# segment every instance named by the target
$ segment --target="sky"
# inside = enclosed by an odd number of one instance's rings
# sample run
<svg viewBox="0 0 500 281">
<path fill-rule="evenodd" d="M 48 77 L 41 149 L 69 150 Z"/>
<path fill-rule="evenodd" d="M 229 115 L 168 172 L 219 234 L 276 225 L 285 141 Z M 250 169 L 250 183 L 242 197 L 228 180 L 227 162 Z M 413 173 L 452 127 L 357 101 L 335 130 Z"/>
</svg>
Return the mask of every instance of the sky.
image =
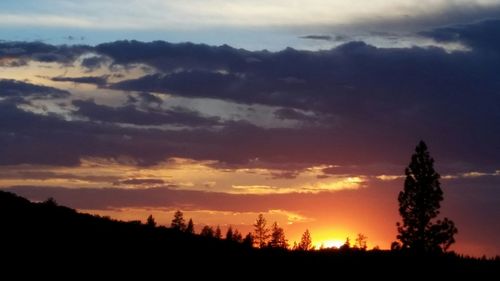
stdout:
<svg viewBox="0 0 500 281">
<path fill-rule="evenodd" d="M 237 228 L 244 233 L 250 231 L 258 214 L 263 213 L 270 224 L 275 221 L 284 227 L 291 245 L 308 228 L 316 245 L 334 246 L 363 232 L 368 238 L 368 247 L 388 248 L 396 236 L 397 196 L 403 187 L 404 171 L 418 142 L 425 139 L 440 175 L 444 196 L 441 214 L 454 220 L 459 230 L 453 250 L 467 255 L 500 255 L 500 144 L 500 1 L 399 1 L 393 0 L 359 1 L 205 0 L 81 1 L 47 0 L 43 1 L 1 1 L 0 10 L 0 188 L 40 201 L 53 196 L 59 203 L 87 212 L 125 220 L 144 220 L 151 213 L 160 224 L 168 225 L 176 209 L 182 210 L 187 218 L 193 218 L 198 231 L 205 225 Z"/>
</svg>

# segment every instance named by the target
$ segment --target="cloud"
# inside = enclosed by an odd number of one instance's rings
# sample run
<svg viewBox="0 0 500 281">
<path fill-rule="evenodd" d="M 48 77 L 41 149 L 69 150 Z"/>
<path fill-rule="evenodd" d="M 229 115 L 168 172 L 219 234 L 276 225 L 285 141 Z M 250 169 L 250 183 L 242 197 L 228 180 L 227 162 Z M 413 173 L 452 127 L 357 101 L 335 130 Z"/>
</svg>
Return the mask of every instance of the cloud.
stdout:
<svg viewBox="0 0 500 281">
<path fill-rule="evenodd" d="M 0 175 L 3 180 L 10 180 L 21 179 L 26 180 L 45 181 L 49 179 L 58 180 L 68 180 L 76 182 L 82 181 L 91 182 L 102 184 L 106 184 L 118 181 L 120 177 L 111 175 L 83 175 L 80 173 L 54 172 L 36 168 L 32 170 L 26 169 L 28 167 L 19 167 L 12 166 L 8 167 L 3 167 L 0 171 Z"/>
<path fill-rule="evenodd" d="M 81 63 L 81 66 L 85 68 L 90 71 L 95 70 L 102 66 L 109 60 L 107 57 L 103 56 L 92 56 L 90 57 L 84 58 Z"/>
<path fill-rule="evenodd" d="M 304 36 L 300 36 L 299 38 L 303 39 L 320 40 L 330 41 L 333 40 L 333 37 L 329 35 L 306 35 Z"/>
<path fill-rule="evenodd" d="M 483 63 L 487 58 L 479 53 L 448 53 L 438 48 L 423 48 L 379 49 L 361 42 L 351 42 L 329 51 L 309 52 L 290 49 L 274 53 L 253 52 L 250 56 L 247 51 L 240 54 L 232 49 L 228 49 L 228 58 L 220 59 L 218 66 L 210 65 L 211 57 L 204 57 L 206 46 L 193 46 L 188 49 L 198 57 L 202 57 L 197 67 L 182 60 L 182 55 L 175 66 L 169 52 L 164 57 L 169 60 L 164 66 L 160 66 L 163 58 L 159 55 L 154 56 L 153 66 L 168 72 L 154 74 L 115 84 L 113 88 L 151 91 L 190 97 L 206 97 L 250 104 L 257 103 L 276 106 L 283 106 L 342 114 L 356 114 L 356 112 L 346 112 L 346 108 L 357 108 L 362 107 L 360 113 L 373 110 L 403 110 L 401 102 L 405 99 L 415 99 L 418 105 L 407 105 L 415 108 L 420 104 L 425 107 L 438 105 L 455 93 L 457 99 L 467 98 L 469 92 L 481 85 L 485 88 L 494 86 L 492 69 L 484 67 Z M 148 54 L 145 58 L 137 57 L 117 60 L 129 63 L 148 63 L 150 58 Z M 135 50 L 133 43 L 126 54 L 143 54 L 144 46 Z M 247 57 L 252 57 L 256 62 L 244 63 Z M 493 66 L 499 63 L 496 59 L 487 64 Z M 169 73 L 170 69 L 186 70 Z M 482 75 L 471 75 L 471 72 L 481 72 Z M 220 73 L 220 68 L 225 69 L 226 73 Z M 302 83 L 290 83 L 291 79 Z M 405 111 L 411 113 L 416 109 L 409 109 Z M 362 119 L 369 116 L 355 116 Z M 389 77 L 395 79 L 388 82 Z M 214 47 L 219 52 L 223 51 Z"/>
<path fill-rule="evenodd" d="M 163 102 L 163 100 L 157 96 L 147 92 L 139 92 L 137 93 L 129 96 L 129 98 L 128 102 L 132 104 L 137 103 L 148 106 L 151 105 L 161 105 Z"/>
<path fill-rule="evenodd" d="M 271 179 L 295 179 L 300 173 L 300 171 L 295 171 L 291 170 L 293 171 L 285 171 L 275 172 L 271 172 Z"/>
<path fill-rule="evenodd" d="M 156 0 L 146 0 L 139 3 L 128 1 L 124 7 L 123 1 L 110 0 L 105 2 L 94 0 L 89 0 L 84 3 L 72 0 L 62 2 L 50 2 L 51 9 L 43 10 L 39 9 L 39 2 L 27 3 L 20 9 L 15 5 L 0 6 L 3 12 L 0 18 L 0 22 L 3 26 L 24 27 L 57 27 L 76 28 L 86 30 L 139 30 L 143 32 L 153 29 L 162 31 L 216 28 L 249 28 L 292 27 L 297 28 L 349 26 L 357 24 L 364 24 L 369 28 L 375 22 L 409 23 L 424 25 L 425 21 L 433 23 L 448 21 L 456 22 L 481 18 L 494 14 L 498 9 L 498 0 L 456 0 L 451 3 L 446 0 L 436 0 L 429 2 L 416 1 L 378 0 L 356 4 L 343 0 L 319 0 L 299 1 L 292 5 L 284 0 L 270 0 L 266 1 L 244 0 L 229 2 L 222 0 L 194 0 L 179 2 L 168 2 Z M 111 16 L 108 11 L 114 11 Z"/>
<path fill-rule="evenodd" d="M 229 46 L 225 45 L 217 47 L 203 44 L 183 43 L 176 44 L 162 41 L 144 42 L 134 41 L 136 40 L 128 41 L 127 40 L 100 44 L 95 47 L 95 51 L 112 59 L 114 63 L 121 64 L 144 63 L 157 68 L 165 72 L 171 72 L 179 69 L 186 70 L 213 70 L 211 69 L 222 70 L 227 69 L 232 66 L 245 65 L 253 59 L 253 53 L 242 49 L 235 49 Z"/>
<path fill-rule="evenodd" d="M 8 79 L 0 79 L 0 97 L 13 98 L 39 98 L 43 99 L 60 98 L 69 97 L 70 93 L 64 90 L 59 90 L 61 89 L 41 85 L 37 85 L 21 81 Z"/>
<path fill-rule="evenodd" d="M 0 59 L 5 58 L 15 58 L 19 60 L 30 60 L 49 63 L 56 62 L 66 64 L 74 62 L 76 58 L 92 49 L 90 46 L 77 46 L 79 45 L 68 46 L 64 45 L 58 46 L 51 45 L 40 42 L 0 42 Z"/>
<path fill-rule="evenodd" d="M 166 110 L 149 108 L 139 109 L 133 105 L 128 105 L 120 107 L 113 107 L 97 104 L 93 101 L 89 100 L 75 100 L 72 104 L 78 108 L 75 112 L 76 115 L 86 117 L 93 121 L 99 121 L 113 123 L 122 123 L 138 125 L 160 125 L 167 124 L 179 126 L 200 127 L 207 127 L 219 125 L 219 117 L 205 117 L 196 112 L 183 108 L 178 107 Z M 143 94 L 142 96 L 151 100 L 149 96 Z"/>
<path fill-rule="evenodd" d="M 433 141 L 437 151 L 447 151 L 444 157 L 451 161 L 468 158 L 472 162 L 488 162 L 493 166 L 496 161 L 489 156 L 491 149 L 480 150 L 484 147 L 492 147 L 500 139 L 499 130 L 492 130 L 487 128 L 498 128 L 498 96 L 493 93 L 500 90 L 497 80 L 496 68 L 500 63 L 498 55 L 474 49 L 469 52 L 457 52 L 449 53 L 439 48 L 400 48 L 386 49 L 376 48 L 361 42 L 351 42 L 328 51 L 309 52 L 290 49 L 275 53 L 255 52 L 236 52 L 230 50 L 235 61 L 242 62 L 249 57 L 253 58 L 251 63 L 227 63 L 225 59 L 216 67 L 227 66 L 226 73 L 219 72 L 201 59 L 199 70 L 189 70 L 172 73 L 158 73 L 115 84 L 113 88 L 151 91 L 191 98 L 212 98 L 247 104 L 262 104 L 287 108 L 276 115 L 283 117 L 283 113 L 290 113 L 295 109 L 306 110 L 335 117 L 323 120 L 334 127 L 321 133 L 326 139 L 330 139 L 333 147 L 351 146 L 364 147 L 369 139 L 378 145 L 388 141 L 385 136 L 393 135 L 396 130 L 398 137 L 390 139 L 395 148 L 404 146 L 421 138 Z M 157 66 L 161 59 L 158 53 L 156 67 L 166 70 L 174 68 L 169 59 L 168 67 Z M 292 77 L 301 83 L 288 84 L 284 77 Z M 485 146 L 474 145 L 479 134 Z M 176 69 L 188 69 L 197 68 L 189 64 L 185 68 L 180 63 Z M 351 145 L 341 144 L 341 139 L 351 139 Z M 463 148 L 474 147 L 476 156 Z M 135 56 L 133 62 L 148 62 Z M 364 151 L 367 159 L 373 152 Z M 324 145 L 320 145 L 326 152 L 331 150 Z M 306 143 L 311 146 L 313 142 L 309 137 Z M 460 124 L 460 126 L 448 126 L 444 124 Z M 192 46 L 191 51 L 195 53 L 196 46 Z M 481 98 L 477 99 L 477 93 L 481 93 Z M 464 135 L 464 131 L 475 132 Z M 386 152 L 395 150 L 388 147 Z M 458 144 L 455 139 L 462 139 Z M 332 155 L 339 155 L 337 150 Z"/>
<path fill-rule="evenodd" d="M 42 201 L 49 197 L 55 198 L 59 203 L 81 209 L 101 209 L 147 207 L 155 207 L 176 208 L 183 206 L 190 210 L 208 210 L 246 212 L 252 212 L 267 211 L 273 209 L 280 209 L 292 211 L 300 211 L 313 201 L 320 199 L 321 205 L 333 200 L 343 206 L 348 206 L 347 202 L 342 204 L 342 198 L 346 200 L 351 196 L 359 197 L 351 191 L 324 192 L 316 194 L 291 193 L 273 194 L 233 194 L 214 192 L 181 190 L 162 187 L 140 189 L 120 188 L 76 188 L 29 186 L 17 186 L 4 189 L 37 201 Z M 314 210 L 320 206 L 311 206 Z M 375 197 L 381 198 L 382 194 Z M 364 193 L 376 193 L 372 191 Z M 263 186 L 261 188 L 271 188 Z"/>
<path fill-rule="evenodd" d="M 54 114 L 42 115 L 22 110 L 12 103 L 4 101 L 0 103 L 0 143 L 1 165 L 30 164 L 74 166 L 79 164 L 81 159 L 85 156 L 117 159 L 129 156 L 137 164 L 158 162 L 165 159 L 168 151 L 173 152 L 169 144 L 161 141 L 161 132 L 124 128 L 116 126 L 82 121 L 68 121 Z"/>
<path fill-rule="evenodd" d="M 317 165 L 338 165 L 342 175 L 386 163 L 390 169 L 372 171 L 374 175 L 401 173 L 389 167 L 405 165 L 415 142 L 425 139 L 446 173 L 476 170 L 481 171 L 498 169 L 499 150 L 494 149 L 500 141 L 498 82 L 497 71 L 500 61 L 497 49 L 483 46 L 495 46 L 496 37 L 482 36 L 482 23 L 494 34 L 494 20 L 468 25 L 452 27 L 470 47 L 469 51 L 449 52 L 437 47 L 377 48 L 363 42 L 349 42 L 330 50 L 316 51 L 300 51 L 289 48 L 279 52 L 255 51 L 188 43 L 176 44 L 158 41 L 148 43 L 133 41 L 119 41 L 91 47 L 62 47 L 40 44 L 2 43 L 2 47 L 11 46 L 8 53 L 31 58 L 37 53 L 49 53 L 61 58 L 85 50 L 110 61 L 109 75 L 113 75 L 117 68 L 134 66 L 153 67 L 153 72 L 109 85 L 125 101 L 110 103 L 111 95 L 93 96 L 96 100 L 82 100 L 81 94 L 68 101 L 77 108 L 64 107 L 66 120 L 60 113 L 45 116 L 20 109 L 14 101 L 3 101 L 1 141 L 12 147 L 0 161 L 4 163 L 65 163 L 74 165 L 80 158 L 88 156 L 106 158 L 130 157 L 142 165 L 153 164 L 170 157 L 180 157 L 201 160 L 215 160 L 224 165 L 275 165 L 279 163 Z M 289 122 L 294 125 L 277 128 L 256 126 L 247 119 L 245 113 L 225 114 L 229 105 L 236 108 L 242 104 L 255 111 L 255 118 L 262 118 L 261 122 Z M 91 82 L 95 76 L 63 77 L 62 79 Z M 60 157 L 43 155 L 48 148 L 62 152 Z M 182 128 L 157 130 L 150 126 L 174 125 Z M 258 111 L 265 107 L 270 113 L 265 117 Z M 216 105 L 210 104 L 211 100 L 226 101 Z M 201 105 L 196 110 L 188 107 L 196 103 Z M 2 82 L 18 87 L 18 82 Z M 52 136 L 46 135 L 43 130 L 51 130 Z M 33 151 L 33 160 L 25 151 Z M 448 33 L 437 28 L 436 33 Z M 182 100 L 182 106 L 173 103 Z"/>
<path fill-rule="evenodd" d="M 115 185 L 143 185 L 150 186 L 161 185 L 165 184 L 165 181 L 161 179 L 152 179 L 136 178 L 133 178 L 129 179 L 121 180 L 115 183 Z"/>
<path fill-rule="evenodd" d="M 421 35 L 430 37 L 440 42 L 455 42 L 462 43 L 476 50 L 498 53 L 500 49 L 500 19 L 491 19 L 489 20 L 482 21 L 469 24 L 464 24 L 439 28 L 430 31 L 420 32 Z"/>
<path fill-rule="evenodd" d="M 107 81 L 107 76 L 84 76 L 82 77 L 55 77 L 51 78 L 52 81 L 61 82 L 72 82 L 77 83 L 94 84 L 98 86 L 102 86 L 106 85 Z"/>
<path fill-rule="evenodd" d="M 275 111 L 274 114 L 278 119 L 303 121 L 306 122 L 312 122 L 317 121 L 317 117 L 313 115 L 308 115 L 303 112 L 300 111 L 292 108 L 280 108 Z"/>
</svg>

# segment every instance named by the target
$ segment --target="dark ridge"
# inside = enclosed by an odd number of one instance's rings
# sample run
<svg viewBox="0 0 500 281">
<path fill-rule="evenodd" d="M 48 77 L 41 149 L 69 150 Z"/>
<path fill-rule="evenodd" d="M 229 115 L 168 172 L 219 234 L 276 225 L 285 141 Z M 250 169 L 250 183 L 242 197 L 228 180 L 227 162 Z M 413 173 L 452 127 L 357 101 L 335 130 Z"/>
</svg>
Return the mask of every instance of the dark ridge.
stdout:
<svg viewBox="0 0 500 281">
<path fill-rule="evenodd" d="M 0 191 L 0 234 L 3 275 L 15 268 L 27 268 L 29 271 L 15 270 L 19 278 L 27 274 L 58 276 L 68 271 L 78 277 L 100 273 L 115 276 L 127 276 L 140 273 L 144 276 L 160 274 L 174 277 L 177 271 L 194 276 L 203 275 L 215 276 L 219 279 L 233 279 L 239 276 L 278 276 L 282 277 L 305 276 L 312 278 L 331 275 L 372 276 L 398 276 L 402 272 L 413 272 L 411 276 L 455 276 L 466 274 L 473 276 L 499 276 L 500 259 L 479 259 L 459 256 L 454 253 L 429 256 L 416 256 L 400 251 L 385 251 L 379 250 L 363 251 L 350 249 L 344 250 L 295 251 L 266 249 L 260 250 L 235 242 L 186 233 L 162 226 L 158 227 L 144 224 L 139 221 L 119 221 L 104 217 L 80 213 L 71 208 L 60 206 L 52 199 L 42 202 L 31 202 L 12 193 Z"/>
</svg>

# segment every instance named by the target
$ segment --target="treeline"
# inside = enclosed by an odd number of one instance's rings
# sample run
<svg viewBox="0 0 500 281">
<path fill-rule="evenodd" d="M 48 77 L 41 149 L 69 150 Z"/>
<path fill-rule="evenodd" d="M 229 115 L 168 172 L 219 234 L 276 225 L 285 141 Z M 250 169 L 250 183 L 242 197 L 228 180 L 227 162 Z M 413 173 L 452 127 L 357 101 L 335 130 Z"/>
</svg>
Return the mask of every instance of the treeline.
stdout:
<svg viewBox="0 0 500 281">
<path fill-rule="evenodd" d="M 345 243 L 338 248 L 321 246 L 317 249 L 313 245 L 310 231 L 307 228 L 302 235 L 299 243 L 294 241 L 293 246 L 289 244 L 284 230 L 276 221 L 269 227 L 266 219 L 263 214 L 259 214 L 253 226 L 255 231 L 249 232 L 244 236 L 238 229 L 234 228 L 230 225 L 227 229 L 224 236 L 219 225 L 215 227 L 205 224 L 197 234 L 192 218 L 190 218 L 187 223 L 182 210 L 176 210 L 170 225 L 170 229 L 192 235 L 198 235 L 202 237 L 229 241 L 239 243 L 247 247 L 254 247 L 264 249 L 275 249 L 299 251 L 322 250 L 356 250 L 367 251 L 367 236 L 361 233 L 359 233 L 353 246 L 349 237 L 347 237 Z M 149 215 L 145 222 L 148 227 L 158 227 L 153 215 Z M 378 245 L 373 249 L 378 250 Z"/>
</svg>

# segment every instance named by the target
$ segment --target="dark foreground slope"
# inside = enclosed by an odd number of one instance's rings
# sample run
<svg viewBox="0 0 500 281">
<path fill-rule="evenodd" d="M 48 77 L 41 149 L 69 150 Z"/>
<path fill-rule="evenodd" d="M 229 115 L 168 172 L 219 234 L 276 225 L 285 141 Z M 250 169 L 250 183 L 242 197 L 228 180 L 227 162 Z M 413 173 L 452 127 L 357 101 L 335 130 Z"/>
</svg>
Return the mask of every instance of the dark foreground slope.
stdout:
<svg viewBox="0 0 500 281">
<path fill-rule="evenodd" d="M 404 277 L 413 278 L 419 276 L 429 277 L 450 276 L 498 277 L 500 261 L 465 258 L 452 254 L 437 256 L 416 257 L 403 252 L 375 251 L 312 251 L 308 252 L 265 250 L 259 250 L 234 242 L 192 235 L 161 227 L 152 227 L 136 222 L 123 222 L 76 212 L 72 209 L 57 205 L 50 201 L 42 203 L 34 203 L 10 193 L 0 191 L 0 244 L 1 263 L 4 269 L 10 266 L 25 268 L 39 268 L 37 272 L 54 273 L 64 270 L 86 274 L 94 272 L 104 272 L 125 275 L 134 272 L 155 274 L 155 272 L 168 272 L 192 275 L 204 275 L 224 279 L 255 276 L 266 276 L 273 275 L 283 277 L 307 276 L 312 277 L 337 276 Z"/>
</svg>

